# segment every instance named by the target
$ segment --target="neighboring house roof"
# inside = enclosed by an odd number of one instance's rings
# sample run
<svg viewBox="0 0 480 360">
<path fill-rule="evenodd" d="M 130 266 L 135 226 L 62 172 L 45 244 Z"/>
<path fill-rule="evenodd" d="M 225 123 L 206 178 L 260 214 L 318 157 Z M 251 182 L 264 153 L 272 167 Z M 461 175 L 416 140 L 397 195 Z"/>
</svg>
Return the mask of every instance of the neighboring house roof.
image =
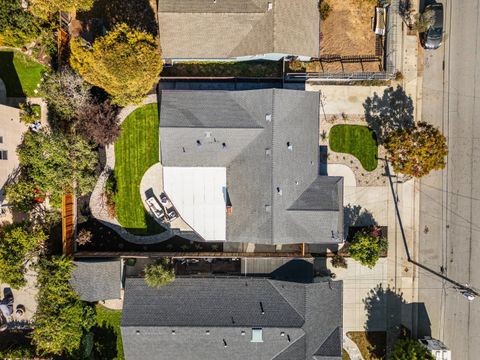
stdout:
<svg viewBox="0 0 480 360">
<path fill-rule="evenodd" d="M 227 167 L 227 193 L 234 212 L 226 217 L 226 240 L 234 242 L 245 242 L 269 244 L 278 243 L 335 243 L 341 240 L 343 229 L 343 178 L 319 176 L 319 93 L 279 89 L 244 91 L 162 91 L 160 96 L 161 160 L 164 167 Z"/>
<path fill-rule="evenodd" d="M 319 57 L 319 25 L 320 17 L 318 7 L 318 0 L 215 0 L 158 0 L 160 35 L 163 57 L 168 58 L 227 58 L 275 53 Z"/>
<path fill-rule="evenodd" d="M 326 355 L 330 359 L 341 359 L 342 282 L 324 282 L 305 284 L 254 278 L 178 278 L 173 282 L 159 289 L 149 288 L 141 278 L 127 278 L 121 328 L 126 359 L 193 359 L 286 359 L 290 360 L 321 359 Z M 261 329 L 263 342 L 252 342 L 252 329 Z"/>
<path fill-rule="evenodd" d="M 90 302 L 100 301 L 110 299 L 119 299 L 121 288 L 121 261 L 116 259 L 106 259 L 96 258 L 94 259 L 78 259 L 74 261 L 74 268 L 72 272 L 71 284 L 82 300 Z"/>
<path fill-rule="evenodd" d="M 20 121 L 20 109 L 0 104 L 0 169 L 0 204 L 5 201 L 4 186 L 11 178 L 15 176 L 18 171 L 19 161 L 17 154 L 17 148 L 22 142 L 22 138 L 23 134 L 28 128 L 25 124 Z M 1 87 L 2 82 L 0 78 L 0 103 L 1 103 L 2 92 Z"/>
</svg>

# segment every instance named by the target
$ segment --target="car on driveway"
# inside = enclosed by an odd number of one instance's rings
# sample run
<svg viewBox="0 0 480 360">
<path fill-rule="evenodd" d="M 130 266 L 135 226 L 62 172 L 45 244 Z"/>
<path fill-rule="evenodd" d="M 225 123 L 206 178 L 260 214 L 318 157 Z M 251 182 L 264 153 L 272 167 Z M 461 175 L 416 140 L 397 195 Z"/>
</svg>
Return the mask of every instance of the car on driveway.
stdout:
<svg viewBox="0 0 480 360">
<path fill-rule="evenodd" d="M 443 5 L 440 3 L 432 3 L 434 4 L 427 5 L 424 10 L 424 13 L 431 11 L 434 17 L 433 24 L 429 27 L 427 31 L 423 33 L 422 38 L 422 43 L 425 49 L 430 50 L 438 49 L 442 45 L 443 22 Z"/>
</svg>

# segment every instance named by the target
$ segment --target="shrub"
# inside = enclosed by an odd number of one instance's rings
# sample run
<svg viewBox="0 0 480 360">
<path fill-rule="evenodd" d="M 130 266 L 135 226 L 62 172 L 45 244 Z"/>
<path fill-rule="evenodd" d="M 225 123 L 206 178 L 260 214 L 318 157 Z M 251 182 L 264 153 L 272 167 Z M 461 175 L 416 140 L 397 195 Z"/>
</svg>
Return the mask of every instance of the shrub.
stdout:
<svg viewBox="0 0 480 360">
<path fill-rule="evenodd" d="M 401 339 L 396 342 L 394 349 L 390 357 L 394 360 L 433 360 L 433 357 L 424 346 L 417 341 L 412 339 Z"/>
<path fill-rule="evenodd" d="M 289 69 L 293 71 L 300 72 L 300 71 L 304 72 L 306 70 L 305 65 L 302 61 L 298 60 L 294 60 L 290 62 L 289 63 Z"/>
<path fill-rule="evenodd" d="M 27 125 L 32 124 L 40 120 L 41 114 L 41 109 L 39 105 L 33 104 L 26 102 L 27 103 L 20 104 L 20 120 Z"/>
<path fill-rule="evenodd" d="M 108 100 L 102 103 L 90 103 L 85 105 L 78 114 L 78 123 L 77 127 L 80 134 L 88 141 L 90 141 L 100 145 L 105 145 L 112 144 L 118 137 L 120 133 L 120 128 L 117 116 L 117 108 L 113 106 Z"/>
<path fill-rule="evenodd" d="M 145 280 L 146 284 L 150 287 L 157 288 L 161 287 L 171 282 L 175 279 L 175 274 L 170 262 L 167 258 L 162 258 L 162 259 L 153 264 L 147 265 L 144 270 L 145 276 Z"/>
<path fill-rule="evenodd" d="M 434 23 L 435 21 L 435 12 L 431 9 L 429 9 L 424 12 L 420 14 L 416 14 L 415 17 L 415 21 L 413 26 L 415 30 L 416 30 L 420 33 L 426 32 Z"/>
<path fill-rule="evenodd" d="M 376 228 L 368 230 L 362 230 L 356 233 L 352 242 L 349 246 L 348 250 L 351 257 L 365 266 L 372 268 L 374 267 L 379 258 L 381 253 L 387 250 L 388 244 L 387 240 L 376 233 Z"/>
<path fill-rule="evenodd" d="M 38 304 L 34 319 L 35 324 L 32 337 L 33 342 L 40 354 L 48 354 L 61 355 L 65 358 L 79 351 L 84 336 L 95 323 L 95 311 L 91 306 L 80 300 L 70 284 L 71 274 L 73 267 L 71 259 L 62 256 L 49 259 L 44 258 L 40 260 L 38 268 L 38 278 L 37 282 L 39 290 L 37 297 Z"/>
<path fill-rule="evenodd" d="M 325 21 L 328 17 L 330 14 L 332 10 L 332 8 L 329 3 L 325 0 L 321 0 L 319 5 L 320 17 L 322 21 Z"/>
<path fill-rule="evenodd" d="M 333 267 L 338 268 L 347 268 L 347 264 L 346 260 L 343 256 L 335 253 L 331 259 L 331 263 Z"/>
<path fill-rule="evenodd" d="M 114 174 L 114 172 L 112 172 L 109 176 L 105 184 L 105 191 L 106 203 L 109 214 L 112 217 L 116 217 L 116 209 L 115 198 L 117 191 L 117 183 L 116 178 Z"/>
<path fill-rule="evenodd" d="M 75 240 L 78 245 L 85 245 L 91 242 L 92 237 L 92 233 L 89 230 L 83 229 L 78 233 L 76 240 Z"/>
<path fill-rule="evenodd" d="M 26 285 L 26 280 L 24 276 L 27 269 L 26 262 L 34 258 L 34 257 L 47 239 L 47 235 L 38 227 L 31 228 L 29 223 L 16 224 L 8 225 L 0 229 L 0 281 L 9 284 L 13 289 L 18 289 Z"/>
</svg>

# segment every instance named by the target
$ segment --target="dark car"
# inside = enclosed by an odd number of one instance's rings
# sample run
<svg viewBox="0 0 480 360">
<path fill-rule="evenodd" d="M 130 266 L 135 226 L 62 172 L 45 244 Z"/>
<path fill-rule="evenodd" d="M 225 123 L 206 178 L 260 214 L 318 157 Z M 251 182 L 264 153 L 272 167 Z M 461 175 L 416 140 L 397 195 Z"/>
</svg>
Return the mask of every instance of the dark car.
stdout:
<svg viewBox="0 0 480 360">
<path fill-rule="evenodd" d="M 434 3 L 426 6 L 424 12 L 431 11 L 434 15 L 434 19 L 433 23 L 423 35 L 423 46 L 427 49 L 431 50 L 436 49 L 440 47 L 442 43 L 443 23 L 443 5 L 440 3 Z"/>
</svg>

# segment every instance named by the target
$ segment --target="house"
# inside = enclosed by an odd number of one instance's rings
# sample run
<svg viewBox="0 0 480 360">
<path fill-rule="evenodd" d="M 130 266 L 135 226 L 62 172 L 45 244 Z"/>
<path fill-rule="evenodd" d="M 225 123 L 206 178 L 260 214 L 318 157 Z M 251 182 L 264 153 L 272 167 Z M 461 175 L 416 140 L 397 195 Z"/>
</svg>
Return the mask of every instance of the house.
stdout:
<svg viewBox="0 0 480 360">
<path fill-rule="evenodd" d="M 230 59 L 242 60 L 259 58 L 277 60 L 286 55 L 295 55 L 307 58 L 319 56 L 319 27 L 320 17 L 318 7 L 318 0 L 203 0 L 158 0 L 158 11 L 159 31 L 163 58 L 182 60 L 195 59 L 213 60 Z"/>
<path fill-rule="evenodd" d="M 4 191 L 4 186 L 11 177 L 15 175 L 15 171 L 19 165 L 19 160 L 16 152 L 17 148 L 21 143 L 23 133 L 27 130 L 27 126 L 20 121 L 20 109 L 13 107 L 0 104 L 0 205 L 6 201 Z M 2 97 L 0 88 L 0 99 Z M 0 86 L 1 88 L 1 78 L 0 80 Z"/>
<path fill-rule="evenodd" d="M 203 240 L 266 244 L 289 244 L 306 243 L 335 244 L 343 240 L 343 177 L 319 176 L 319 93 L 279 89 L 244 91 L 161 91 L 160 96 L 160 156 L 163 167 L 163 182 L 164 190 L 182 218 Z"/>
<path fill-rule="evenodd" d="M 83 301 L 94 302 L 121 298 L 121 290 L 122 284 L 121 280 L 122 268 L 120 259 L 98 258 L 83 258 L 77 259 L 73 262 L 74 266 L 70 282 L 75 291 Z"/>
<path fill-rule="evenodd" d="M 158 360 L 185 359 L 214 359 L 311 360 L 340 360 L 342 347 L 342 282 L 334 281 L 302 284 L 259 278 L 178 278 L 173 282 L 158 289 L 147 287 L 143 278 L 127 278 L 121 326 L 123 345 L 126 359 Z"/>
</svg>

